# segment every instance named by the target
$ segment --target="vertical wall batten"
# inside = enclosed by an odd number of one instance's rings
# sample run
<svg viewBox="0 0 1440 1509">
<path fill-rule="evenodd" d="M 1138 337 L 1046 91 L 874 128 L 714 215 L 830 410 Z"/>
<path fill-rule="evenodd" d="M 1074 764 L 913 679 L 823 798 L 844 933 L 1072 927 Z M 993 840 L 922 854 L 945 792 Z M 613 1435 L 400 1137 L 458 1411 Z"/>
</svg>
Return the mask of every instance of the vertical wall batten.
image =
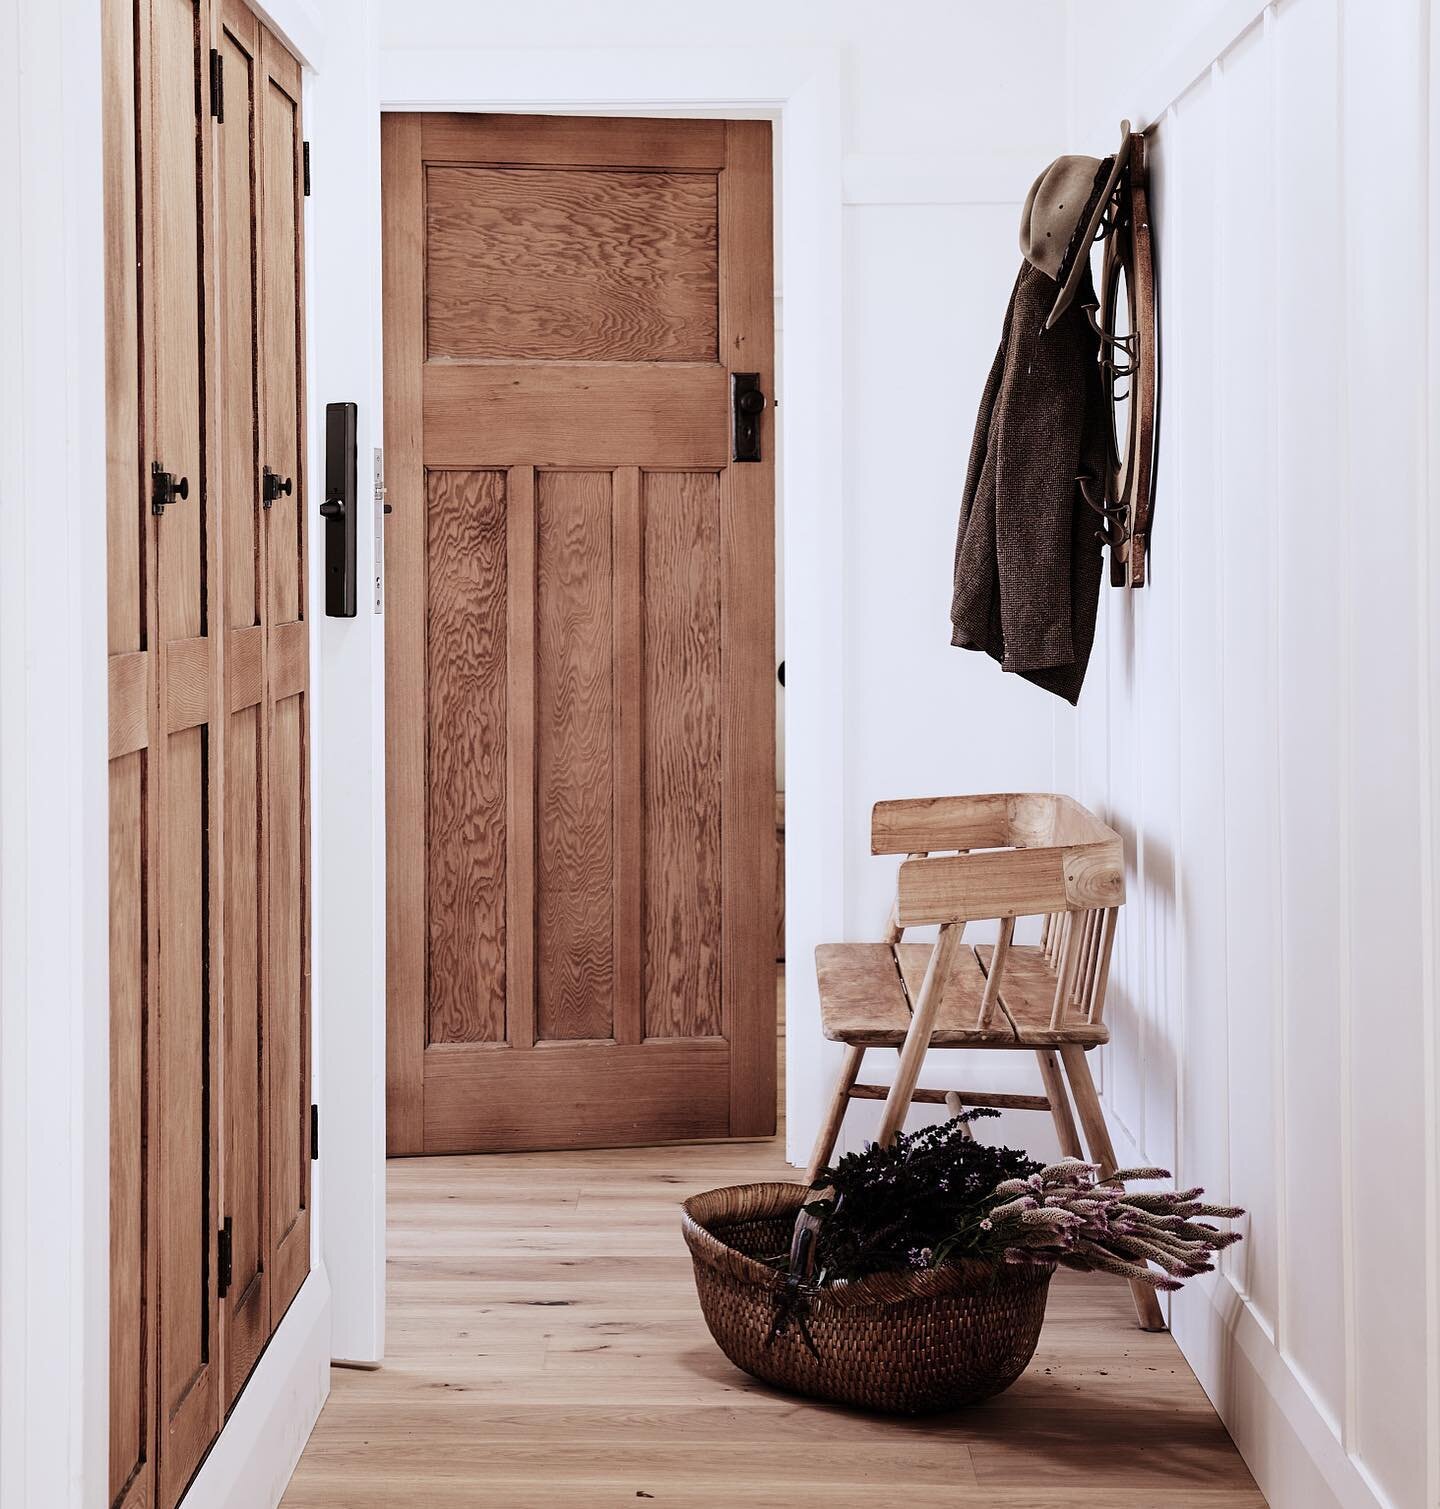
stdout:
<svg viewBox="0 0 1440 1509">
<path fill-rule="evenodd" d="M 1205 31 L 1216 52 L 1202 74 L 1194 46 L 1165 73 L 1178 85 L 1149 115 L 1165 376 L 1154 602 L 1103 610 L 1107 684 L 1089 686 L 1080 713 L 1056 712 L 1057 780 L 1072 735 L 1078 792 L 1103 767 L 1110 820 L 1133 820 L 1137 883 L 1126 910 L 1136 941 L 1115 954 L 1124 981 L 1105 1094 L 1149 1161 L 1163 1162 L 1173 1137 L 1179 1177 L 1251 1208 L 1245 1242 L 1174 1302 L 1175 1332 L 1275 1504 L 1432 1504 L 1440 1493 L 1440 1444 L 1431 1439 L 1440 1389 L 1440 1176 L 1436 864 L 1440 861 L 1436 480 L 1433 448 L 1440 403 L 1436 286 L 1438 41 L 1422 1 L 1284 0 L 1219 8 Z M 1165 539 L 1174 540 L 1173 572 L 1161 567 Z"/>
</svg>

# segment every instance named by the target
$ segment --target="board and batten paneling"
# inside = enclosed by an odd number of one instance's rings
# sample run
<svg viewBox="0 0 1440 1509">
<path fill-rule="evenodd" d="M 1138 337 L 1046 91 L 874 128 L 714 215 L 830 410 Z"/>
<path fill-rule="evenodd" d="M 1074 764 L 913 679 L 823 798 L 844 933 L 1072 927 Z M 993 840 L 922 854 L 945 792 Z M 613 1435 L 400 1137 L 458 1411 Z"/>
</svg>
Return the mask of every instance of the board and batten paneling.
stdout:
<svg viewBox="0 0 1440 1509">
<path fill-rule="evenodd" d="M 1132 872 L 1115 959 L 1103 1084 L 1108 1113 L 1139 1154 L 1248 1209 L 1245 1241 L 1171 1303 L 1173 1329 L 1275 1506 L 1337 1504 L 1413 1509 L 1440 1502 L 1440 1308 L 1437 1304 L 1436 753 L 1436 411 L 1437 42 L 1424 0 L 1286 0 L 1253 9 L 1217 57 L 1167 69 L 1184 90 L 1155 111 L 1152 153 L 1164 370 L 1152 583 L 1139 593 L 1107 592 L 1093 672 L 1079 710 L 1056 709 L 1056 779 L 1125 833 Z"/>
</svg>

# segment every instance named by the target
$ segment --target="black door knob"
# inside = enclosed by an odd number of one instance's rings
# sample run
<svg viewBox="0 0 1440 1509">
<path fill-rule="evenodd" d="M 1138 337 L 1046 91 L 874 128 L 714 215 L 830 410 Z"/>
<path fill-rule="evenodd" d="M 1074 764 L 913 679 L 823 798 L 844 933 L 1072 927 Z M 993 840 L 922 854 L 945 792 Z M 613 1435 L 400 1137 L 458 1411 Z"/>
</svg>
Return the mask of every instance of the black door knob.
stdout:
<svg viewBox="0 0 1440 1509">
<path fill-rule="evenodd" d="M 284 478 L 267 466 L 263 469 L 262 496 L 264 507 L 269 508 L 279 497 L 291 495 L 293 486 L 292 479 L 288 477 Z"/>
<path fill-rule="evenodd" d="M 752 388 L 741 391 L 736 397 L 736 405 L 739 412 L 748 417 L 754 417 L 763 411 L 766 401 L 763 393 L 758 389 Z"/>
</svg>

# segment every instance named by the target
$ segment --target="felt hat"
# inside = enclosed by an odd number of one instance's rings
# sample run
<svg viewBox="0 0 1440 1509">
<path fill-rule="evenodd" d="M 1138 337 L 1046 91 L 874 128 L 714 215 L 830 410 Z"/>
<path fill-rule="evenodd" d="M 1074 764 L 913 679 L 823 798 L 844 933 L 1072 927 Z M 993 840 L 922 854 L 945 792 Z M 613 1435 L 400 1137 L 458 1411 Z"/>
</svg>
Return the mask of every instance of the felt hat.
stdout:
<svg viewBox="0 0 1440 1509">
<path fill-rule="evenodd" d="M 1088 258 L 1089 249 L 1128 160 L 1131 136 L 1128 121 L 1121 123 L 1121 145 L 1114 155 L 1103 159 L 1082 155 L 1064 155 L 1050 164 L 1033 183 L 1023 207 L 1020 231 L 1020 247 L 1026 260 L 1061 286 L 1045 327 L 1051 328 L 1072 302 Z"/>
</svg>

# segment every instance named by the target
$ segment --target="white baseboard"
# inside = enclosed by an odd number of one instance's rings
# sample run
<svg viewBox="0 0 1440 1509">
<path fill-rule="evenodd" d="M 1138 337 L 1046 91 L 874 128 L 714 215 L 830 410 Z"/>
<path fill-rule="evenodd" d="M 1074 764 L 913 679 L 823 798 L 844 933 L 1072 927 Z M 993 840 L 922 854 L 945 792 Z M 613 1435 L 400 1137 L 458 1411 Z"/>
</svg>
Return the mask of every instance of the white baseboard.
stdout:
<svg viewBox="0 0 1440 1509">
<path fill-rule="evenodd" d="M 1221 1272 L 1190 1281 L 1182 1292 L 1164 1297 L 1176 1343 L 1226 1427 L 1272 1509 L 1397 1509 L 1369 1480 L 1362 1467 L 1346 1452 L 1334 1424 L 1229 1276 Z M 1120 1164 L 1144 1165 L 1151 1162 L 1118 1117 L 1106 1114 Z"/>
<path fill-rule="evenodd" d="M 278 1505 L 325 1401 L 330 1387 L 331 1296 L 328 1276 L 322 1266 L 310 1273 L 263 1355 L 224 1428 L 182 1500 L 183 1509 L 272 1509 Z"/>
</svg>

